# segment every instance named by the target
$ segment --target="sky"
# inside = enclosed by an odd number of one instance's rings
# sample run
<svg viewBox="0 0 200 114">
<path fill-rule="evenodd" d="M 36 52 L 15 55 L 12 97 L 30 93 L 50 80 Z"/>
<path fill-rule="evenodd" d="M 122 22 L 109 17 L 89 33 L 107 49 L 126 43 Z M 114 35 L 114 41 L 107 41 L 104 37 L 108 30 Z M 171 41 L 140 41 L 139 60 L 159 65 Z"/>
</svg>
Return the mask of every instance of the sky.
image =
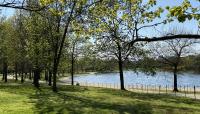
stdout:
<svg viewBox="0 0 200 114">
<path fill-rule="evenodd" d="M 183 28 L 190 32 L 196 33 L 198 29 L 198 22 L 194 20 L 189 20 L 191 21 L 185 21 L 184 23 L 180 23 L 177 21 L 171 22 L 173 23 L 158 26 L 154 28 L 145 29 L 141 31 L 142 33 L 148 35 L 146 36 L 151 36 L 160 35 L 165 31 L 169 31 L 170 28 L 178 27 L 179 28 Z M 167 6 L 174 6 L 179 5 L 184 1 L 182 0 L 157 0 L 158 2 L 157 1 L 157 6 L 159 6 L 163 8 L 165 8 Z M 10 8 L 0 8 L 1 10 L 1 15 L 0 13 L 1 17 L 2 15 L 8 17 L 12 16 L 13 14 L 14 16 L 15 10 Z M 190 0 L 190 1 L 192 5 L 192 6 L 196 7 L 200 7 L 200 2 L 197 2 L 197 0 Z M 164 12 L 161 17 L 161 19 L 165 17 L 166 17 L 167 13 L 168 12 Z M 157 19 L 154 21 L 159 22 L 162 20 Z M 196 46 L 199 48 L 200 50 L 200 46 Z M 148 0 L 143 0 L 146 1 Z"/>
<path fill-rule="evenodd" d="M 8 17 L 12 16 L 15 12 L 15 10 L 10 8 L 1 8 L 1 15 Z"/>
<path fill-rule="evenodd" d="M 192 31 L 196 31 L 198 29 L 198 25 L 197 21 L 191 20 L 193 21 L 187 21 L 183 23 L 179 23 L 178 21 L 173 22 L 173 23 L 162 26 L 160 26 L 156 29 L 160 30 L 164 29 L 168 29 L 169 26 L 178 26 L 186 28 L 188 28 L 189 26 L 191 32 Z M 172 6 L 179 5 L 184 1 L 182 0 L 156 0 L 158 1 L 157 4 L 159 6 L 165 8 L 167 6 Z M 15 10 L 10 8 L 1 8 L 0 9 L 2 9 L 1 14 L 2 15 L 8 17 L 12 16 L 14 14 Z M 191 4 L 196 7 L 198 7 L 199 6 L 200 8 L 200 2 L 195 2 L 198 0 L 190 0 Z M 165 17 L 167 13 L 166 11 L 164 14 L 163 12 L 163 17 Z M 158 30 L 154 30 L 151 34 L 157 31 Z M 148 30 L 143 32 L 147 32 L 149 35 L 150 33 L 148 33 Z"/>
<path fill-rule="evenodd" d="M 159 34 L 161 30 L 162 31 L 169 31 L 167 30 L 174 27 L 178 27 L 183 28 L 190 32 L 197 32 L 198 28 L 198 22 L 196 20 L 192 20 L 188 21 L 188 20 L 183 23 L 181 23 L 177 21 L 175 21 L 169 24 L 163 25 L 156 27 L 156 31 L 155 29 L 151 29 L 151 33 L 148 32 L 149 31 L 148 29 L 145 31 L 144 29 L 144 33 L 145 32 L 151 36 L 157 34 Z M 158 4 L 157 2 L 158 7 L 166 8 L 164 7 L 168 6 L 175 6 L 179 5 L 184 1 L 182 0 L 158 0 Z M 190 1 L 192 5 L 192 6 L 196 7 L 200 7 L 200 2 L 195 2 L 198 0 L 190 0 Z M 162 15 L 161 19 L 162 18 L 165 18 L 168 12 L 166 10 Z M 158 22 L 162 20 L 157 19 L 156 21 L 158 21 Z"/>
</svg>

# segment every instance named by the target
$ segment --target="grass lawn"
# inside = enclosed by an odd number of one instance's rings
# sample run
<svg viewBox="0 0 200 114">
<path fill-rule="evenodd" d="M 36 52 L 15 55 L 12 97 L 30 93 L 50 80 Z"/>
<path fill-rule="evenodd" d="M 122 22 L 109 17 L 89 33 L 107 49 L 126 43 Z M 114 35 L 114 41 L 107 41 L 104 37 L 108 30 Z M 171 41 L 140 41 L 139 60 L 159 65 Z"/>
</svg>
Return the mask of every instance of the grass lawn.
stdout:
<svg viewBox="0 0 200 114">
<path fill-rule="evenodd" d="M 84 87 L 60 86 L 59 88 L 59 92 L 54 94 L 49 86 L 41 87 L 41 90 L 35 89 L 32 85 L 28 84 L 11 85 L 0 83 L 0 114 L 32 114 L 30 113 L 39 114 L 69 114 L 67 113 L 74 114 L 141 114 L 139 113 L 145 114 L 149 114 L 153 113 L 158 114 L 200 114 L 200 100 L 195 100 L 187 98 L 176 97 L 164 95 L 142 94 L 125 91 L 116 90 L 112 89 L 94 88 L 90 87 L 88 88 Z"/>
</svg>

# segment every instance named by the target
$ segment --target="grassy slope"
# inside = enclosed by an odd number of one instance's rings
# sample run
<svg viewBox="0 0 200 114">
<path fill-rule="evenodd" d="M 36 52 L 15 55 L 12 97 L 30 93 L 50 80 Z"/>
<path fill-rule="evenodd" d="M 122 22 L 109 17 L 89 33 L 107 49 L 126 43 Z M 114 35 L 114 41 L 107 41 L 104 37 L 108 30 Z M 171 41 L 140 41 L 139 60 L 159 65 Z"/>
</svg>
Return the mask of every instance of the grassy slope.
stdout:
<svg viewBox="0 0 200 114">
<path fill-rule="evenodd" d="M 95 88 L 75 87 L 68 86 L 66 87 L 60 87 L 60 91 L 57 93 L 52 92 L 49 87 L 42 87 L 40 91 L 36 89 L 29 84 L 19 85 L 10 85 L 0 84 L 0 114 L 22 114 L 39 113 L 43 114 L 48 113 L 61 113 L 68 114 L 66 113 L 81 114 L 83 113 L 88 114 L 125 114 L 145 113 L 149 114 L 153 113 L 162 114 L 187 114 L 196 113 L 196 114 L 200 113 L 200 100 L 195 100 L 184 98 L 179 98 L 171 96 L 161 95 L 140 94 L 131 92 L 115 90 L 111 89 Z"/>
</svg>

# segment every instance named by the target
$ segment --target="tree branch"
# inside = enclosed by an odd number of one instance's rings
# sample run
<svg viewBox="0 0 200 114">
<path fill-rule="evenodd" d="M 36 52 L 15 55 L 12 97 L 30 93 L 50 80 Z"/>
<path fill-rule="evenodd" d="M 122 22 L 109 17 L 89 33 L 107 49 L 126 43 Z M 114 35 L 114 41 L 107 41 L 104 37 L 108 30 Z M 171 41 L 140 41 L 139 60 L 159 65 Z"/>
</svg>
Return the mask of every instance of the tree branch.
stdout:
<svg viewBox="0 0 200 114">
<path fill-rule="evenodd" d="M 4 1 L 0 3 L 0 7 L 11 8 L 16 9 L 20 9 L 30 11 L 40 11 L 46 8 L 45 6 L 43 7 L 35 6 L 23 5 L 25 4 L 25 0 L 21 1 L 23 2 L 17 3 L 20 1 L 18 1 L 12 0 L 14 1 L 6 2 Z"/>
<path fill-rule="evenodd" d="M 200 39 L 200 35 L 196 34 L 197 35 L 193 34 L 179 34 L 177 35 L 172 35 L 168 36 L 156 37 L 149 38 L 147 37 L 143 38 L 139 38 L 132 41 L 130 43 L 131 47 L 134 43 L 139 42 L 149 42 L 162 41 L 176 39 L 180 38 L 178 39 Z"/>
</svg>

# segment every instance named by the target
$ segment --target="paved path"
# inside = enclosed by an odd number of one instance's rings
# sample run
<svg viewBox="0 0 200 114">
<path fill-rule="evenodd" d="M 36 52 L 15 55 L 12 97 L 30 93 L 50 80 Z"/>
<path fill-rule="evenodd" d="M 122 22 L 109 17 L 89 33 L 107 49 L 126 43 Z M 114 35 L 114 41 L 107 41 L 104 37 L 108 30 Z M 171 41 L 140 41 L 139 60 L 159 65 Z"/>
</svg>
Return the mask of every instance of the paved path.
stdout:
<svg viewBox="0 0 200 114">
<path fill-rule="evenodd" d="M 130 91 L 141 93 L 145 93 L 158 94 L 166 94 L 174 96 L 178 96 L 187 97 L 195 99 L 200 99 L 200 91 L 198 91 L 195 95 L 193 91 L 185 92 L 187 91 L 177 92 L 176 93 L 170 90 L 173 90 L 169 88 L 167 92 L 165 88 L 163 88 L 157 89 L 149 87 L 148 89 L 139 87 L 139 86 L 134 88 L 132 87 L 127 86 L 126 89 Z M 120 89 L 119 85 L 108 84 L 104 83 L 105 84 L 99 83 L 89 83 L 85 82 L 87 83 L 79 83 L 80 86 L 93 87 L 111 88 L 114 89 Z M 57 84 L 60 85 L 71 85 L 71 81 L 69 77 L 65 77 L 58 79 L 58 80 Z M 10 75 L 9 74 L 8 79 L 14 79 L 12 75 Z M 42 81 L 41 80 L 38 82 L 42 83 L 46 83 L 48 82 Z M 9 83 L 12 85 L 17 85 L 17 83 Z M 26 82 L 30 81 L 31 82 L 30 80 L 26 79 Z M 79 82 L 74 82 L 74 84 L 76 84 Z"/>
<path fill-rule="evenodd" d="M 174 96 L 178 96 L 187 97 L 195 99 L 200 99 L 200 92 L 198 89 L 198 93 L 194 94 L 191 87 L 188 91 L 184 90 L 186 91 L 181 90 L 181 92 L 176 92 L 176 93 L 172 91 L 172 88 L 168 88 L 167 92 L 165 87 L 160 88 L 160 91 L 158 86 L 157 89 L 154 87 L 152 87 L 152 86 L 147 89 L 147 88 L 139 86 L 132 88 L 131 86 L 127 86 L 126 89 L 130 91 L 141 93 L 145 93 L 158 94 L 166 94 Z M 79 83 L 80 86 L 98 87 L 109 88 L 116 89 L 120 89 L 120 86 L 117 84 L 109 84 L 103 83 L 105 84 L 99 83 L 90 83 L 84 82 L 86 83 Z M 71 82 L 69 77 L 64 77 L 59 79 L 59 83 L 63 85 L 71 85 Z M 77 83 L 79 82 L 75 82 L 75 84 Z"/>
</svg>

